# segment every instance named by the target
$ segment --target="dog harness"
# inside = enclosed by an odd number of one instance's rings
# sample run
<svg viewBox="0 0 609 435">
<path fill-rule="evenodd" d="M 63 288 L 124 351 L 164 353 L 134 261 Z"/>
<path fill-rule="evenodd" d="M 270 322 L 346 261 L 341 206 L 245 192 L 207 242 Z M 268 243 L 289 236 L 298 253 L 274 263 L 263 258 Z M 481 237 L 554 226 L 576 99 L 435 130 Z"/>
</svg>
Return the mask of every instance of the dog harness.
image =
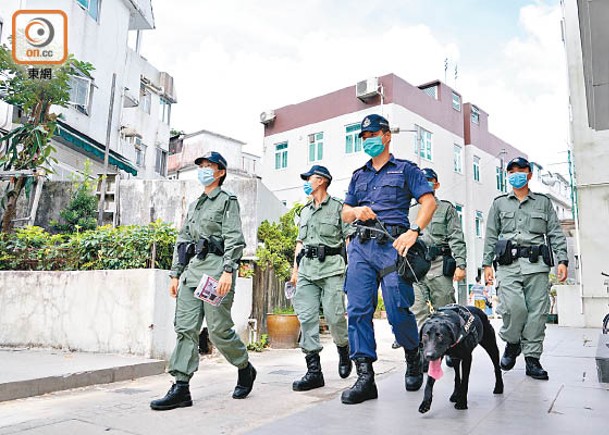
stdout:
<svg viewBox="0 0 609 435">
<path fill-rule="evenodd" d="M 451 304 L 444 306 L 437 309 L 438 314 L 442 314 L 445 312 L 452 312 L 457 314 L 460 320 L 460 326 L 459 330 L 455 335 L 457 338 L 455 343 L 450 347 L 454 347 L 461 343 L 466 336 L 471 332 L 471 329 L 474 324 L 475 318 L 473 314 L 466 308 L 460 305 L 456 304 Z"/>
</svg>

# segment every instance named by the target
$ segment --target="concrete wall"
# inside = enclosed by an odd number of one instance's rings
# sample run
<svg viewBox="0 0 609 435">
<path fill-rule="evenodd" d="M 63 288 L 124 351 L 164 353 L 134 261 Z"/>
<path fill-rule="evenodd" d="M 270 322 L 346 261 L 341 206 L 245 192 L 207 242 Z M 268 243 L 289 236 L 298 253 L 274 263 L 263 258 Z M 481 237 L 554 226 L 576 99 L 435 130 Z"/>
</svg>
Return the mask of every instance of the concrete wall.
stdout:
<svg viewBox="0 0 609 435">
<path fill-rule="evenodd" d="M 139 269 L 120 271 L 47 272 L 0 272 L 0 346 L 13 346 L 50 347 L 95 352 L 131 354 L 153 358 L 168 359 L 175 344 L 175 336 L 173 325 L 175 302 L 167 293 L 169 281 L 168 272 L 163 270 Z M 252 280 L 239 277 L 232 311 L 236 331 L 246 340 L 248 335 L 247 326 L 252 304 Z"/>
<path fill-rule="evenodd" d="M 571 107 L 571 137 L 576 180 L 577 204 L 577 222 L 579 249 L 581 264 L 581 288 L 572 290 L 577 296 L 570 309 L 584 317 L 586 326 L 600 326 L 603 316 L 607 313 L 609 301 L 609 293 L 601 272 L 609 273 L 607 261 L 609 257 L 609 225 L 609 177 L 607 170 L 609 163 L 609 130 L 594 130 L 589 127 L 588 105 L 593 103 L 586 99 L 585 79 L 592 80 L 584 75 L 584 61 L 588 62 L 592 59 L 583 59 L 578 6 L 576 0 L 566 0 L 564 4 L 564 25 L 569 81 L 569 100 Z M 606 50 L 596 53 L 600 56 L 606 56 Z"/>
</svg>

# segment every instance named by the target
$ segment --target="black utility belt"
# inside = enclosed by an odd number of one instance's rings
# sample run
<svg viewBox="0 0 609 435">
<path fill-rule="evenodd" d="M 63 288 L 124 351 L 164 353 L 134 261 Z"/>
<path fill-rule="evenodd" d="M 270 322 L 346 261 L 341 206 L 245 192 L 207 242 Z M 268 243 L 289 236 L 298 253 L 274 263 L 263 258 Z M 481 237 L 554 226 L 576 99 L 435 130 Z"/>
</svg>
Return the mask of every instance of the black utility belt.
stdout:
<svg viewBox="0 0 609 435">
<path fill-rule="evenodd" d="M 196 242 L 181 242 L 177 244 L 178 258 L 178 263 L 184 266 L 188 265 L 191 259 L 195 256 L 200 260 L 204 260 L 209 253 L 220 256 L 224 255 L 224 242 L 222 238 L 218 236 L 211 236 L 209 237 L 202 237 Z"/>
<path fill-rule="evenodd" d="M 434 245 L 432 245 L 429 249 L 430 256 L 433 262 L 438 256 L 452 256 L 452 252 L 450 248 L 451 247 L 442 247 Z"/>
<path fill-rule="evenodd" d="M 508 265 L 520 258 L 526 258 L 532 263 L 538 263 L 540 256 L 544 263 L 549 266 L 554 266 L 553 253 L 547 245 L 525 246 L 520 246 L 513 244 L 511 240 L 504 240 L 506 239 L 497 241 L 495 248 L 495 261 L 500 265 Z"/>
<path fill-rule="evenodd" d="M 316 246 L 310 245 L 305 245 L 298 254 L 296 260 L 298 265 L 303 257 L 312 258 L 316 258 L 320 261 L 323 262 L 327 256 L 337 255 L 341 255 L 345 256 L 345 251 L 343 245 L 336 247 L 330 247 L 323 245 Z"/>
<path fill-rule="evenodd" d="M 356 232 L 357 238 L 358 236 L 360 242 L 364 242 L 372 239 L 376 239 L 378 243 L 385 243 L 389 239 L 387 235 L 383 234 L 378 231 L 371 230 L 366 228 L 358 227 Z M 400 235 L 408 231 L 408 228 L 404 226 L 398 225 L 383 224 L 382 226 L 377 223 L 369 226 L 372 228 L 382 231 L 384 227 L 390 235 L 394 238 L 396 238 Z"/>
</svg>

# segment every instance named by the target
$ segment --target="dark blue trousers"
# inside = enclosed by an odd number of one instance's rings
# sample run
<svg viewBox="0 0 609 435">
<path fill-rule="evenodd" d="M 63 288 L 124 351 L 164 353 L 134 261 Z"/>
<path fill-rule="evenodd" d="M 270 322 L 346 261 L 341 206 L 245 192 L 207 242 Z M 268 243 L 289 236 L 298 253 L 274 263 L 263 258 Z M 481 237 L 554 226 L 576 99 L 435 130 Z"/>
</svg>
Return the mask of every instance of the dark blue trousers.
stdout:
<svg viewBox="0 0 609 435">
<path fill-rule="evenodd" d="M 405 281 L 395 271 L 380 279 L 380 271 L 396 262 L 398 254 L 390 241 L 380 244 L 374 238 L 361 243 L 357 237 L 350 242 L 348 249 L 348 264 L 345 283 L 345 289 L 347 296 L 348 330 L 351 358 L 367 358 L 373 361 L 377 360 L 376 347 L 373 325 L 373 315 L 377 305 L 378 297 L 378 288 L 380 283 L 388 320 L 393 329 L 397 342 L 408 350 L 418 347 L 419 343 L 419 337 L 415 315 L 408 309 L 414 304 L 414 294 L 413 287 Z"/>
</svg>

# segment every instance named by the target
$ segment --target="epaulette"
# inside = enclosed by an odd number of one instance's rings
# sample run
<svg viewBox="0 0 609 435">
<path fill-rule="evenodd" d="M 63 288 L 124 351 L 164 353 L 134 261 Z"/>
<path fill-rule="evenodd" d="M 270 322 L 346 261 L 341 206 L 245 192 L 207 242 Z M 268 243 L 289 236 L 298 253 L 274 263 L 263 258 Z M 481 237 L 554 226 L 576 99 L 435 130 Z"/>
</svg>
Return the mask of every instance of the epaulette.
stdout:
<svg viewBox="0 0 609 435">
<path fill-rule="evenodd" d="M 530 191 L 529 193 L 533 193 L 531 194 L 542 196 L 550 200 L 552 199 L 547 195 L 543 193 Z"/>
<path fill-rule="evenodd" d="M 496 197 L 495 197 L 493 201 L 495 201 L 499 199 L 500 198 L 507 197 L 508 194 L 506 193 L 501 195 L 500 195 Z"/>
<path fill-rule="evenodd" d="M 353 174 L 357 173 L 359 171 L 364 170 L 367 166 L 365 163 L 364 165 L 358 168 L 353 171 Z"/>
<path fill-rule="evenodd" d="M 238 199 L 236 194 L 230 191 L 229 191 L 222 189 L 221 188 L 220 192 L 226 194 L 229 198 L 230 199 Z"/>
<path fill-rule="evenodd" d="M 341 199 L 333 196 L 332 196 L 329 198 L 335 201 L 340 203 L 341 205 L 344 204 L 344 200 Z"/>
<path fill-rule="evenodd" d="M 447 203 L 454 208 L 455 206 L 451 201 L 443 199 L 440 199 L 441 202 L 443 202 Z"/>
</svg>

